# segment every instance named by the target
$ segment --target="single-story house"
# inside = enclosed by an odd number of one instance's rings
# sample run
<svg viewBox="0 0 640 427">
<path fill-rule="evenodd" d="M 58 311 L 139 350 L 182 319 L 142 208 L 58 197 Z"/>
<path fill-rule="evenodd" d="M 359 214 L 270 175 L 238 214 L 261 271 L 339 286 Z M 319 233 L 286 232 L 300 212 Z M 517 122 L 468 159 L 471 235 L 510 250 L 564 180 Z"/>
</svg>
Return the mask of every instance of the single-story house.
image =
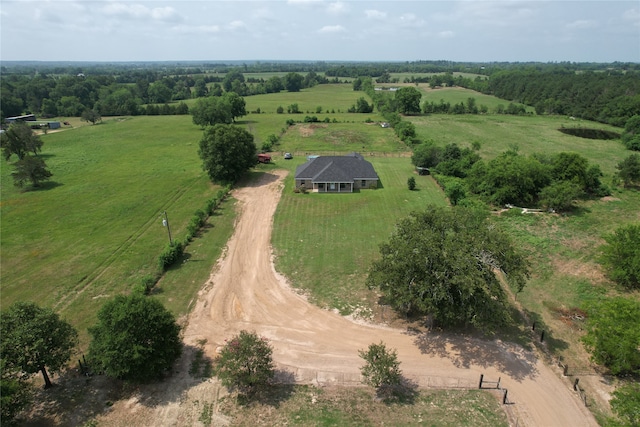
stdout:
<svg viewBox="0 0 640 427">
<path fill-rule="evenodd" d="M 310 159 L 305 163 L 297 167 L 295 175 L 295 188 L 303 186 L 307 189 L 316 192 L 352 192 L 359 189 L 377 188 L 379 178 L 371 163 L 367 161 L 358 153 L 351 153 L 344 156 L 320 156 Z"/>
</svg>

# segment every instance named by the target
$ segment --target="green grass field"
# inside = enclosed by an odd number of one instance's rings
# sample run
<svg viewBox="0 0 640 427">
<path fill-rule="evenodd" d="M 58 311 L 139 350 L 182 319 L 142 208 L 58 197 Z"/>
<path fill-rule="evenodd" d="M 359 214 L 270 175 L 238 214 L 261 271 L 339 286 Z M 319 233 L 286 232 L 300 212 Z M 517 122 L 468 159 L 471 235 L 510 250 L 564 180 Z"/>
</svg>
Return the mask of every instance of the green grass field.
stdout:
<svg viewBox="0 0 640 427">
<path fill-rule="evenodd" d="M 2 260 L 2 307 L 18 300 L 32 300 L 55 309 L 75 324 L 82 334 L 93 321 L 103 299 L 128 290 L 144 276 L 155 271 L 158 256 L 168 242 L 167 230 L 161 224 L 161 212 L 167 211 L 173 236 L 182 240 L 188 222 L 195 211 L 217 192 L 201 168 L 197 152 L 200 130 L 191 124 L 189 116 L 106 119 L 103 124 L 82 127 L 42 136 L 44 143 L 42 155 L 53 174 L 52 180 L 36 191 L 20 192 L 13 187 L 10 175 L 11 169 L 5 161 L 2 168 Z M 225 206 L 211 232 L 205 234 L 217 242 L 218 251 L 207 250 L 195 255 L 190 247 L 189 259 L 205 261 L 205 272 L 196 283 L 183 284 L 190 295 L 181 295 L 185 289 L 179 289 L 175 296 L 165 293 L 167 301 L 178 298 L 182 303 L 170 306 L 176 314 L 185 314 L 188 303 L 206 277 L 229 233 L 233 210 Z M 164 280 L 163 291 L 168 291 L 171 272 Z"/>
<path fill-rule="evenodd" d="M 582 121 L 573 121 L 564 117 L 494 115 L 435 115 L 407 117 L 414 124 L 419 138 L 433 140 L 439 145 L 455 143 L 462 147 L 470 147 L 472 143 L 477 141 L 481 144 L 480 155 L 489 160 L 516 145 L 521 154 L 530 154 L 537 153 L 552 154 L 564 151 L 580 153 L 591 162 L 599 164 L 603 172 L 610 177 L 615 171 L 615 165 L 630 154 L 618 140 L 592 140 L 564 134 L 558 130 L 562 127 L 585 127 L 609 130 L 620 132 L 620 129 L 598 123 Z"/>
<path fill-rule="evenodd" d="M 469 98 L 474 98 L 478 108 L 482 105 L 486 105 L 491 113 L 499 104 L 506 108 L 510 102 L 493 96 L 484 94 L 460 87 L 442 88 L 431 89 L 428 85 L 420 84 L 419 87 L 423 94 L 421 102 L 432 102 L 438 105 L 442 99 L 452 105 L 462 103 L 466 105 Z M 534 107 L 526 107 L 528 112 L 534 112 Z"/>
</svg>

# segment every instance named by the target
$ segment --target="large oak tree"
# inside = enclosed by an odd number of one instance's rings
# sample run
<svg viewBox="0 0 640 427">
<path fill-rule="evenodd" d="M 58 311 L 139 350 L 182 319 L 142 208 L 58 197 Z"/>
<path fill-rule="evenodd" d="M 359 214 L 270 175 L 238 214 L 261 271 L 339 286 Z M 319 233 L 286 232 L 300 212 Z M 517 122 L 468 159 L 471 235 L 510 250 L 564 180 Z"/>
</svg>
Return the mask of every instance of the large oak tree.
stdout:
<svg viewBox="0 0 640 427">
<path fill-rule="evenodd" d="M 179 336 L 180 329 L 173 316 L 158 300 L 140 295 L 119 295 L 106 303 L 99 311 L 97 324 L 89 329 L 92 339 L 89 349 L 89 359 L 108 375 L 117 378 L 134 381 L 147 381 L 161 378 L 164 373 L 169 370 L 182 352 L 182 343 Z"/>
<path fill-rule="evenodd" d="M 421 92 L 414 87 L 408 86 L 400 88 L 396 91 L 395 95 L 395 99 L 399 112 L 403 114 L 416 114 L 421 112 L 420 104 L 421 96 Z"/>
<path fill-rule="evenodd" d="M 219 124 L 204 130 L 204 134 L 199 144 L 199 155 L 203 162 L 203 167 L 213 182 L 234 182 L 243 175 L 246 171 L 257 163 L 257 150 L 252 134 L 239 126 Z"/>
<path fill-rule="evenodd" d="M 25 123 L 18 122 L 10 126 L 9 129 L 0 136 L 0 146 L 2 149 L 4 157 L 8 161 L 12 155 L 16 155 L 19 161 L 21 160 L 30 153 L 37 155 L 41 150 L 43 143 L 39 136 L 35 134 L 31 128 Z"/>
<path fill-rule="evenodd" d="M 47 369 L 52 372 L 58 372 L 63 368 L 71 356 L 72 352 L 78 341 L 77 331 L 69 323 L 60 319 L 58 315 L 50 309 L 41 307 L 31 302 L 17 302 L 1 313 L 0 318 L 0 328 L 2 332 L 0 340 L 0 352 L 8 369 L 17 369 L 25 373 L 30 374 L 41 372 L 45 382 L 45 389 L 52 385 Z"/>
<path fill-rule="evenodd" d="M 368 287 L 379 289 L 388 303 L 396 310 L 407 315 L 431 315 L 440 325 L 471 324 L 481 327 L 490 327 L 507 320 L 507 300 L 498 273 L 502 274 L 517 292 L 523 288 L 529 273 L 528 263 L 523 254 L 517 250 L 506 235 L 486 220 L 483 215 L 463 208 L 445 208 L 429 207 L 423 212 L 415 212 L 398 223 L 389 241 L 381 246 L 381 259 L 374 262 L 367 280 Z"/>
</svg>

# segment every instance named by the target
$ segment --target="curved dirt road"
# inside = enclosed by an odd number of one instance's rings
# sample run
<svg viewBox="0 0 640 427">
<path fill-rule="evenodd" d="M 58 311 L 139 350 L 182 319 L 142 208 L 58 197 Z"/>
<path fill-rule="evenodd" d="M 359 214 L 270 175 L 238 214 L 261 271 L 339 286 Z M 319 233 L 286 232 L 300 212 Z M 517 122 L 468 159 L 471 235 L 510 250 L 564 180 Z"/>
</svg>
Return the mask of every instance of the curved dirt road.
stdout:
<svg viewBox="0 0 640 427">
<path fill-rule="evenodd" d="M 201 292 L 185 331 L 185 343 L 193 345 L 206 338 L 205 352 L 210 356 L 230 337 L 243 329 L 252 330 L 270 339 L 274 349 L 274 359 L 279 367 L 300 382 L 313 383 L 359 383 L 359 367 L 362 363 L 357 351 L 380 341 L 397 350 L 403 373 L 421 386 L 476 386 L 481 373 L 489 380 L 495 381 L 501 376 L 501 387 L 508 389 L 510 419 L 522 426 L 596 426 L 597 422 L 572 391 L 540 360 L 533 354 L 513 345 L 432 334 L 413 335 L 401 330 L 360 324 L 315 306 L 289 288 L 285 280 L 275 272 L 271 258 L 270 241 L 273 217 L 282 189 L 282 180 L 287 172 L 280 171 L 266 174 L 256 184 L 234 191 L 241 210 L 234 234 L 228 243 L 226 254 Z"/>
</svg>

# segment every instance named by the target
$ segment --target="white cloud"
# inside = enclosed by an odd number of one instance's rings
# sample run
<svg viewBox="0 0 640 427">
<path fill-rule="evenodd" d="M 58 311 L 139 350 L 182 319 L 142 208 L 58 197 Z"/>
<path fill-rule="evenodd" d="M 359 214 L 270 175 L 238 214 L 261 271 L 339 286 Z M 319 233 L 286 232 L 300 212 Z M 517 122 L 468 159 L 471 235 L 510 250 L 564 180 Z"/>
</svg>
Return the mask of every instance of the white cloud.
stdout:
<svg viewBox="0 0 640 427">
<path fill-rule="evenodd" d="M 538 13 L 539 7 L 534 2 L 526 1 L 463 1 L 456 4 L 455 12 L 449 16 L 449 20 L 457 22 L 461 22 L 472 25 L 483 24 L 487 26 L 505 27 L 512 26 L 525 26 L 529 25 Z"/>
<path fill-rule="evenodd" d="M 445 39 L 454 37 L 455 35 L 456 34 L 452 31 L 448 30 L 444 31 L 442 31 L 437 33 L 437 37 Z"/>
<path fill-rule="evenodd" d="M 150 18 L 161 21 L 179 21 L 181 18 L 173 7 L 168 6 L 166 7 L 152 8 L 139 4 L 107 3 L 102 9 L 106 15 L 114 16 L 125 19 L 129 18 L 136 19 Z"/>
<path fill-rule="evenodd" d="M 325 26 L 318 30 L 319 33 L 327 34 L 328 33 L 339 33 L 344 32 L 346 31 L 344 27 L 340 25 L 334 25 L 332 26 Z"/>
<path fill-rule="evenodd" d="M 424 26 L 425 22 L 423 19 L 417 17 L 415 14 L 411 13 L 407 13 L 402 15 L 399 19 L 400 24 L 405 27 L 420 27 Z"/>
<path fill-rule="evenodd" d="M 287 3 L 296 6 L 303 6 L 316 5 L 320 4 L 324 1 L 322 0 L 288 0 Z"/>
<path fill-rule="evenodd" d="M 149 9 L 145 6 L 137 4 L 130 5 L 119 3 L 109 3 L 103 7 L 103 11 L 108 15 L 112 15 L 120 17 L 132 17 L 136 18 L 141 17 L 148 16 L 150 13 Z"/>
<path fill-rule="evenodd" d="M 273 13 L 270 9 L 266 8 L 261 8 L 253 10 L 252 14 L 252 18 L 262 20 L 271 20 L 275 17 Z"/>
<path fill-rule="evenodd" d="M 172 30 L 178 33 L 183 34 L 192 35 L 192 34 L 196 35 L 205 34 L 213 34 L 220 33 L 221 29 L 219 25 L 203 26 L 194 26 L 183 25 L 177 26 L 172 28 Z"/>
<path fill-rule="evenodd" d="M 566 24 L 567 29 L 590 29 L 594 28 L 598 26 L 596 22 L 592 20 L 577 20 L 570 23 Z"/>
<path fill-rule="evenodd" d="M 167 6 L 167 7 L 157 8 L 151 9 L 151 15 L 154 19 L 159 20 L 165 21 L 174 20 L 180 17 L 179 16 L 173 7 Z"/>
<path fill-rule="evenodd" d="M 387 13 L 377 10 L 365 10 L 365 16 L 369 19 L 384 19 L 387 17 Z"/>
<path fill-rule="evenodd" d="M 349 9 L 347 5 L 343 2 L 339 1 L 333 3 L 329 3 L 327 7 L 327 12 L 331 14 L 342 14 L 347 13 Z"/>
<path fill-rule="evenodd" d="M 246 28 L 246 24 L 243 21 L 237 20 L 230 22 L 227 26 L 228 29 L 232 30 L 236 30 L 244 28 Z"/>
</svg>

